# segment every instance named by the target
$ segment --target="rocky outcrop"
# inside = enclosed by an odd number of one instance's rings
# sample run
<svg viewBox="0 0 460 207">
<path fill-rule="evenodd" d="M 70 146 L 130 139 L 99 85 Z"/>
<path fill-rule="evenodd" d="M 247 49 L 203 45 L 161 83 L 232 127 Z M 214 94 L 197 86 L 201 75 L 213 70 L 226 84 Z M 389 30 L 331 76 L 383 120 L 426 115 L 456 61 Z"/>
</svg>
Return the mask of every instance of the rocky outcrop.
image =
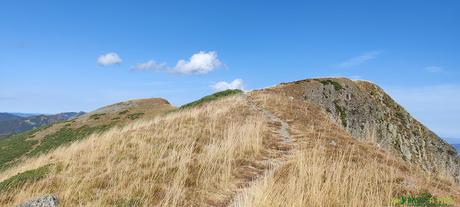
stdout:
<svg viewBox="0 0 460 207">
<path fill-rule="evenodd" d="M 371 141 L 376 143 L 380 146 L 405 160 L 410 163 L 416 164 L 426 171 L 434 173 L 447 173 L 460 182 L 460 159 L 457 155 L 456 150 L 415 119 L 402 107 L 398 104 L 387 94 L 381 88 L 374 84 L 366 81 L 354 81 L 343 78 L 326 78 L 324 79 L 316 79 L 297 81 L 292 83 L 282 84 L 276 88 L 296 98 L 300 98 L 315 104 L 319 106 L 327 112 L 335 121 L 349 132 L 354 137 L 361 140 Z"/>
<path fill-rule="evenodd" d="M 58 207 L 59 205 L 59 203 L 57 197 L 53 195 L 49 195 L 47 196 L 41 197 L 23 204 L 18 205 L 17 207 Z"/>
</svg>

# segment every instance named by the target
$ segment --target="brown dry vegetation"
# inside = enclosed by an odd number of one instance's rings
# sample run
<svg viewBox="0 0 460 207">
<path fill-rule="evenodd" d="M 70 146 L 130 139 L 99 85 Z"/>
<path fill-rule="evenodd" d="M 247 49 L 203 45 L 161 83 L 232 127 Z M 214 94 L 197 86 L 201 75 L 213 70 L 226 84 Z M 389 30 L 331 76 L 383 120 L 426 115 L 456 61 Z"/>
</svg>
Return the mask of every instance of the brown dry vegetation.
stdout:
<svg viewBox="0 0 460 207">
<path fill-rule="evenodd" d="M 9 206 L 50 193 L 56 194 L 63 206 L 290 206 L 387 206 L 392 198 L 401 194 L 422 192 L 427 190 L 436 195 L 451 195 L 459 198 L 457 185 L 445 179 L 427 175 L 414 167 L 394 158 L 371 142 L 359 142 L 338 126 L 318 107 L 300 100 L 292 100 L 284 94 L 275 90 L 255 91 L 246 96 L 237 95 L 208 103 L 198 107 L 177 111 L 157 118 L 140 120 L 126 126 L 112 129 L 102 134 L 92 135 L 86 139 L 58 149 L 40 157 L 27 159 L 21 164 L 0 173 L 0 182 L 22 172 L 51 164 L 50 172 L 42 179 L 0 192 L 0 205 Z M 264 108 L 289 124 L 289 130 L 293 143 L 287 144 L 279 140 L 280 123 L 275 122 L 263 113 Z"/>
</svg>

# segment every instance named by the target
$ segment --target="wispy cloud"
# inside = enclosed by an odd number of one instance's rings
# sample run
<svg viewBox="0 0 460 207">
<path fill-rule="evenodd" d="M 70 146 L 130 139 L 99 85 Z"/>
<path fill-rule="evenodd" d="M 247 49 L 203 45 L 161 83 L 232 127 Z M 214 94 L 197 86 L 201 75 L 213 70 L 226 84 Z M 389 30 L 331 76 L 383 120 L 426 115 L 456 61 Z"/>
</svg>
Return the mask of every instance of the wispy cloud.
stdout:
<svg viewBox="0 0 460 207">
<path fill-rule="evenodd" d="M 154 70 L 166 71 L 171 73 L 178 74 L 192 75 L 199 74 L 206 74 L 210 72 L 223 66 L 223 62 L 218 58 L 217 52 L 213 51 L 207 52 L 201 51 L 194 54 L 187 60 L 179 60 L 174 67 L 169 66 L 165 63 L 159 63 L 154 60 L 150 60 L 144 63 L 140 63 L 133 67 L 132 69 L 137 71 Z"/>
<path fill-rule="evenodd" d="M 166 63 L 158 63 L 154 60 L 150 60 L 144 63 L 140 63 L 131 68 L 133 69 L 132 70 L 140 71 L 151 70 L 162 70 L 167 69 Z"/>
<path fill-rule="evenodd" d="M 348 68 L 360 65 L 365 63 L 371 60 L 376 58 L 377 56 L 381 54 L 381 51 L 369 51 L 371 52 L 367 52 L 355 57 L 350 58 L 338 64 L 338 67 L 343 68 Z"/>
<path fill-rule="evenodd" d="M 99 65 L 106 66 L 114 65 L 116 64 L 120 64 L 122 63 L 122 59 L 121 58 L 118 54 L 114 52 L 109 52 L 111 53 L 104 54 L 98 57 L 97 61 Z"/>
<path fill-rule="evenodd" d="M 428 66 L 423 69 L 426 71 L 432 73 L 440 73 L 444 71 L 444 68 L 440 66 Z"/>
<path fill-rule="evenodd" d="M 244 84 L 242 79 L 236 79 L 230 82 L 221 81 L 211 85 L 210 87 L 215 91 L 217 92 L 226 90 L 231 89 L 237 89 L 244 90 Z"/>
</svg>

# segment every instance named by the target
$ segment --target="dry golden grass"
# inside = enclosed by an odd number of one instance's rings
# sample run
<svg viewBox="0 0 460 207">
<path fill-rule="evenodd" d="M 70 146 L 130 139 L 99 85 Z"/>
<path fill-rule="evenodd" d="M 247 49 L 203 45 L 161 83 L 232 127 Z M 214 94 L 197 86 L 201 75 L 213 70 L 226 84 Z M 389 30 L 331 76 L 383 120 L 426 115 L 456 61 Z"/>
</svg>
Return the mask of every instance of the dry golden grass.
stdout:
<svg viewBox="0 0 460 207">
<path fill-rule="evenodd" d="M 448 194 L 459 188 L 452 183 L 420 178 L 418 171 L 412 169 L 371 143 L 363 143 L 354 139 L 338 126 L 323 112 L 317 107 L 301 100 L 291 100 L 284 94 L 271 90 L 251 92 L 247 97 L 234 96 L 215 101 L 196 108 L 182 110 L 149 120 L 140 120 L 126 126 L 112 129 L 102 134 L 91 135 L 86 139 L 36 158 L 30 159 L 15 167 L 0 173 L 0 182 L 18 173 L 52 164 L 51 172 L 42 180 L 25 184 L 18 188 L 0 193 L 0 206 L 10 206 L 50 193 L 56 194 L 63 206 L 265 206 L 386 206 L 395 195 L 417 192 L 436 182 L 437 194 Z M 277 140 L 279 125 L 260 111 L 264 108 L 289 124 L 292 146 L 286 147 Z"/>
<path fill-rule="evenodd" d="M 302 150 L 278 170 L 275 173 L 268 175 L 249 189 L 238 198 L 234 206 L 293 206 L 291 207 L 313 206 L 387 206 L 393 197 L 394 186 L 391 184 L 394 177 L 394 170 L 382 170 L 382 164 L 372 159 L 367 163 L 363 164 L 358 164 L 352 160 L 353 155 L 353 150 L 333 156 L 327 154 L 323 146 L 320 145 L 312 149 L 306 150 Z"/>
<path fill-rule="evenodd" d="M 393 198 L 402 195 L 412 195 L 427 191 L 438 196 L 452 196 L 459 199 L 459 185 L 445 177 L 436 175 L 430 175 L 414 166 L 396 158 L 379 147 L 374 138 L 370 137 L 362 142 L 353 138 L 342 128 L 336 125 L 330 117 L 316 106 L 300 100 L 291 99 L 289 95 L 281 91 L 269 89 L 256 92 L 252 97 L 258 104 L 268 109 L 283 119 L 289 122 L 291 131 L 298 145 L 298 152 L 281 167 L 265 176 L 238 196 L 234 206 L 388 206 Z"/>
<path fill-rule="evenodd" d="M 239 162 L 253 159 L 261 152 L 265 119 L 258 114 L 252 113 L 241 97 L 232 97 L 199 108 L 176 112 L 150 121 L 146 120 L 140 121 L 122 128 L 117 128 L 100 135 L 94 135 L 85 140 L 57 150 L 45 156 L 29 160 L 17 167 L 1 173 L 0 179 L 3 180 L 17 173 L 52 163 L 57 164 L 47 178 L 34 183 L 28 183 L 21 188 L 0 195 L 0 204 L 7 206 L 49 193 L 56 193 L 64 206 L 109 206 L 128 203 L 137 203 L 144 206 L 160 205 L 167 206 L 201 205 L 213 200 L 219 200 L 231 194 L 236 187 L 234 173 Z"/>
</svg>

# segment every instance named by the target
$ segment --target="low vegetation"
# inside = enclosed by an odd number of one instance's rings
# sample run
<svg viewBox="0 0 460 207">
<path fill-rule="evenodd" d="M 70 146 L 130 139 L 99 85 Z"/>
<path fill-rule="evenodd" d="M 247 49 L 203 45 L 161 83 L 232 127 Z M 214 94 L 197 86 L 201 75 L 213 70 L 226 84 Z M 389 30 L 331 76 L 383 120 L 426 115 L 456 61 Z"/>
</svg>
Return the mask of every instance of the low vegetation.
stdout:
<svg viewBox="0 0 460 207">
<path fill-rule="evenodd" d="M 31 150 L 34 145 L 38 143 L 38 141 L 29 139 L 31 136 L 36 130 L 32 130 L 32 131 L 20 133 L 19 134 L 11 135 L 8 137 L 0 140 L 0 171 L 5 168 L 8 164 L 10 162 L 25 154 Z"/>
<path fill-rule="evenodd" d="M 344 107 L 343 107 L 338 103 L 340 102 L 334 101 L 334 104 L 336 112 L 340 118 L 341 123 L 343 127 L 347 127 L 348 123 L 347 122 L 347 113 Z"/>
<path fill-rule="evenodd" d="M 101 113 L 99 114 L 93 114 L 89 117 L 92 119 L 97 120 L 101 118 L 101 117 L 105 115 L 105 113 Z"/>
<path fill-rule="evenodd" d="M 142 112 L 140 112 L 138 113 L 129 114 L 127 117 L 132 120 L 135 120 L 139 118 L 143 115 L 145 114 Z"/>
<path fill-rule="evenodd" d="M 28 152 L 28 156 L 35 156 L 44 153 L 61 146 L 84 138 L 91 134 L 96 133 L 101 133 L 113 126 L 109 124 L 110 125 L 106 125 L 95 127 L 84 126 L 74 129 L 65 127 L 54 133 L 46 136 L 37 147 L 35 147 L 32 151 Z"/>
<path fill-rule="evenodd" d="M 108 129 L 113 126 L 109 124 L 104 126 L 92 127 L 84 126 L 74 129 L 66 126 L 55 132 L 46 135 L 41 141 L 34 139 L 34 134 L 39 131 L 47 128 L 50 126 L 46 126 L 30 131 L 12 135 L 7 138 L 0 140 L 0 171 L 1 171 L 14 164 L 22 158 L 36 156 L 40 154 L 45 153 L 56 148 L 84 138 L 93 133 L 99 133 Z"/>
<path fill-rule="evenodd" d="M 333 85 L 335 90 L 338 91 L 342 90 L 343 89 L 344 89 L 342 85 L 339 83 L 333 80 L 325 79 L 327 80 L 318 80 L 321 84 L 326 85 Z"/>
<path fill-rule="evenodd" d="M 196 101 L 190 102 L 192 103 L 185 104 L 180 107 L 180 109 L 184 109 L 202 105 L 202 104 L 219 99 L 220 98 L 229 96 L 242 93 L 244 91 L 237 89 L 229 89 L 227 90 L 215 93 L 211 95 L 206 96 Z"/>
<path fill-rule="evenodd" d="M 5 180 L 1 182 L 0 183 L 0 193 L 13 189 L 17 188 L 29 182 L 35 182 L 39 180 L 44 178 L 48 173 L 51 165 L 46 165 L 36 169 L 30 170 L 20 173 Z"/>
</svg>

